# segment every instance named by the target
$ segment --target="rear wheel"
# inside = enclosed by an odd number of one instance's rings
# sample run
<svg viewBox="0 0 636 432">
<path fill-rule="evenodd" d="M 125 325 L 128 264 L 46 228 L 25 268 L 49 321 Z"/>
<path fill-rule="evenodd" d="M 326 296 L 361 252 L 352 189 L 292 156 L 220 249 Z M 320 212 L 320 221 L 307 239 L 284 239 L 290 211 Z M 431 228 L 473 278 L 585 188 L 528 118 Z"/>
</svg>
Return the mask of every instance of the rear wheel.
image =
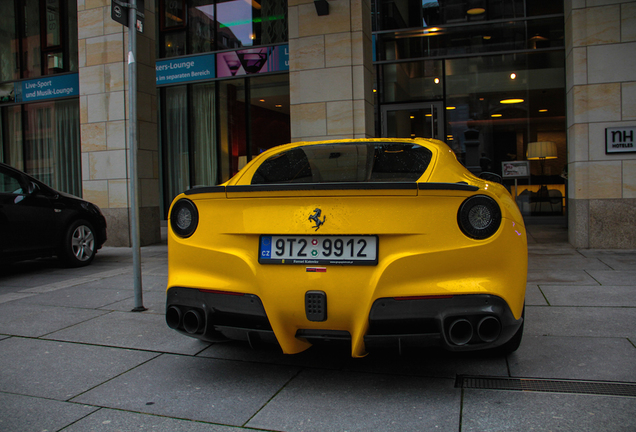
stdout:
<svg viewBox="0 0 636 432">
<path fill-rule="evenodd" d="M 94 258 L 96 251 L 96 241 L 93 227 L 90 223 L 84 220 L 77 220 L 69 226 L 64 236 L 60 254 L 60 258 L 68 265 L 72 267 L 78 267 L 85 266 L 91 263 Z"/>
</svg>

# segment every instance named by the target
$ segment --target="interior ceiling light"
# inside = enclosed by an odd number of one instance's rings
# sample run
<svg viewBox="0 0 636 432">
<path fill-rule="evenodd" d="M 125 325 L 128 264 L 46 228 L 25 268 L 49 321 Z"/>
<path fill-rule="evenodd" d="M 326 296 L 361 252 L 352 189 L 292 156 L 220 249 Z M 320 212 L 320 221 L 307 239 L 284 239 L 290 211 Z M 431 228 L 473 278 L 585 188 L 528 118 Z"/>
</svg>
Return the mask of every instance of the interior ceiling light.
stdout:
<svg viewBox="0 0 636 432">
<path fill-rule="evenodd" d="M 524 102 L 524 99 L 516 98 L 510 98 L 512 99 L 508 99 L 500 100 L 501 105 L 502 104 L 515 104 Z"/>
<path fill-rule="evenodd" d="M 265 100 L 263 99 L 258 100 L 261 102 L 265 102 Z"/>
<path fill-rule="evenodd" d="M 410 119 L 414 119 L 416 117 L 414 116 L 410 116 Z"/>
<path fill-rule="evenodd" d="M 277 108 L 282 108 L 282 105 L 278 104 L 274 106 Z"/>
<path fill-rule="evenodd" d="M 516 79 L 517 76 L 516 73 L 512 73 L 511 72 L 510 77 L 512 80 Z"/>
<path fill-rule="evenodd" d="M 435 78 L 434 80 L 435 84 L 439 84 L 440 81 L 439 78 Z"/>
<path fill-rule="evenodd" d="M 486 35 L 482 37 L 484 38 L 482 39 L 486 40 L 490 40 L 492 37 L 488 35 Z"/>
<path fill-rule="evenodd" d="M 432 117 L 432 114 L 430 113 L 426 114 L 425 113 L 425 117 Z"/>
<path fill-rule="evenodd" d="M 476 8 L 472 8 L 467 11 L 467 14 L 472 15 L 479 15 L 485 13 L 485 9 L 480 7 L 474 7 Z"/>
<path fill-rule="evenodd" d="M 454 110 L 457 108 L 453 106 L 449 106 L 445 108 L 447 109 L 445 110 Z"/>
<path fill-rule="evenodd" d="M 544 113 L 544 112 L 548 112 L 548 110 L 546 109 L 540 109 L 539 112 Z"/>
<path fill-rule="evenodd" d="M 492 114 L 491 117 L 502 117 L 502 114 Z"/>
</svg>

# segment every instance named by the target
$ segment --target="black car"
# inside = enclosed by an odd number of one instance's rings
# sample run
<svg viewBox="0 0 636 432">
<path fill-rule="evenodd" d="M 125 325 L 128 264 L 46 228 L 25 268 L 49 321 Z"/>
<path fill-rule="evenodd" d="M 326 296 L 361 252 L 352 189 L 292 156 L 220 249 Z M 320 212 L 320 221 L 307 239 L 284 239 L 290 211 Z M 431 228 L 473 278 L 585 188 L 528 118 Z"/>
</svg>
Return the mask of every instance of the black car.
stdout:
<svg viewBox="0 0 636 432">
<path fill-rule="evenodd" d="M 15 261 L 40 257 L 56 256 L 70 266 L 78 267 L 90 264 L 101 247 L 107 239 L 105 218 L 98 206 L 69 194 L 57 191 L 23 172 L 0 162 L 0 262 Z"/>
</svg>

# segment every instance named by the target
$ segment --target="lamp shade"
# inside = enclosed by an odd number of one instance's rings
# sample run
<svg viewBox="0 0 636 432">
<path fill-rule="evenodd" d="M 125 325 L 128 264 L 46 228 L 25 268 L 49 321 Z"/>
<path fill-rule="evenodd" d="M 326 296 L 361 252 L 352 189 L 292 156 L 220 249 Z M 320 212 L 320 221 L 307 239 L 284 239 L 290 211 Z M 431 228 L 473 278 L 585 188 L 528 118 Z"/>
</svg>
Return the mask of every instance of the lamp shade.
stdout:
<svg viewBox="0 0 636 432">
<path fill-rule="evenodd" d="M 557 147 L 555 142 L 547 141 L 539 141 L 537 142 L 532 142 L 528 144 L 527 153 L 527 160 L 553 159 L 557 159 Z"/>
</svg>

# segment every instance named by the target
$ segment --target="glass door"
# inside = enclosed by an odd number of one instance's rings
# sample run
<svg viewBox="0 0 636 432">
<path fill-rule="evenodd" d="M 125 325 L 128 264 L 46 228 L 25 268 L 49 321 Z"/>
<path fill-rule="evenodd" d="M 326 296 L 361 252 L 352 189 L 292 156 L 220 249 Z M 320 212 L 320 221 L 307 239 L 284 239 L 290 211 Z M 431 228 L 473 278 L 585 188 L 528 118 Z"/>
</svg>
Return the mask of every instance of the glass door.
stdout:
<svg viewBox="0 0 636 432">
<path fill-rule="evenodd" d="M 392 105 L 384 105 L 382 108 L 382 136 L 392 138 L 413 138 L 418 137 L 438 139 L 444 141 L 444 127 L 443 102 L 425 102 L 423 103 L 415 103 Z"/>
</svg>

